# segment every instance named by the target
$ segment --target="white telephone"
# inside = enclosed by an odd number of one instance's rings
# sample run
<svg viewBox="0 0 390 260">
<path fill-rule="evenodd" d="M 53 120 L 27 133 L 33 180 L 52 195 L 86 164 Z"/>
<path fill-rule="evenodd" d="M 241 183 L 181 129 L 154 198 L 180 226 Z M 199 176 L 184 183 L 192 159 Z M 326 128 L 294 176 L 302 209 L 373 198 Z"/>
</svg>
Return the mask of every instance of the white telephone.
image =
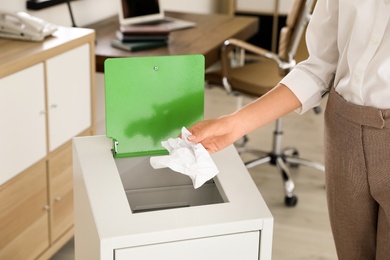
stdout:
<svg viewBox="0 0 390 260">
<path fill-rule="evenodd" d="M 7 38 L 24 40 L 31 41 L 42 41 L 46 37 L 50 35 L 57 30 L 57 26 L 37 17 L 32 16 L 27 13 L 23 12 L 18 12 L 14 13 L 2 11 L 0 9 L 0 37 Z"/>
</svg>

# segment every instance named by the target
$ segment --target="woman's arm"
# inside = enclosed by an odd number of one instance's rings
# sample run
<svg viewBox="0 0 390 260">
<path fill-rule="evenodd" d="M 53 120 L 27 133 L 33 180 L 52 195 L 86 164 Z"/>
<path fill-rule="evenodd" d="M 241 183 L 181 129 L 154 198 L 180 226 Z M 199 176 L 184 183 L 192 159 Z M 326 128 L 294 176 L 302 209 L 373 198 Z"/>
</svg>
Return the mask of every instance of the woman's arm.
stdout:
<svg viewBox="0 0 390 260">
<path fill-rule="evenodd" d="M 221 150 L 255 129 L 263 126 L 293 111 L 301 106 L 300 102 L 289 88 L 284 85 L 280 84 L 266 94 L 233 113 L 219 118 L 202 121 L 190 127 L 189 130 L 193 135 L 188 138 L 192 142 L 199 142 L 211 153 Z"/>
</svg>

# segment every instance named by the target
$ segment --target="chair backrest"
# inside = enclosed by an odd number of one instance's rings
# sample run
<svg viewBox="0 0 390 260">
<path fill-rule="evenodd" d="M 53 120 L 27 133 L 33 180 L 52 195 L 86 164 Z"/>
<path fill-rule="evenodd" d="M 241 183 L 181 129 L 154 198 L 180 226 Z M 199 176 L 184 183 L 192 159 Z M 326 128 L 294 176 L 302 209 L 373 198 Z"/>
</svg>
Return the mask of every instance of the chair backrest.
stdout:
<svg viewBox="0 0 390 260">
<path fill-rule="evenodd" d="M 294 58 L 299 44 L 301 40 L 306 26 L 310 18 L 311 11 L 313 6 L 314 0 L 293 0 L 293 4 L 287 16 L 286 25 L 281 29 L 279 42 L 278 53 L 279 58 L 283 61 L 288 62 L 292 61 Z"/>
</svg>

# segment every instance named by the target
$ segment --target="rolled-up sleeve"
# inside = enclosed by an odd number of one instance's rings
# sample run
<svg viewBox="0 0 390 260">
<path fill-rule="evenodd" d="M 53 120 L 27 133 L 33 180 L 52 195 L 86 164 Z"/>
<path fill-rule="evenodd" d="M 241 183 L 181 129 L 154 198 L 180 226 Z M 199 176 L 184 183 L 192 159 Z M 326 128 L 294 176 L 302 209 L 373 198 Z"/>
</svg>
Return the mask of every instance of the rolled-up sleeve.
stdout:
<svg viewBox="0 0 390 260">
<path fill-rule="evenodd" d="M 296 65 L 294 69 L 280 82 L 287 86 L 297 97 L 303 106 L 296 111 L 301 114 L 320 103 L 323 94 L 328 90 L 333 82 L 339 56 L 339 52 L 337 44 L 338 28 L 338 0 L 318 0 L 311 19 L 308 26 L 306 36 L 306 42 L 309 54 L 308 59 Z"/>
</svg>

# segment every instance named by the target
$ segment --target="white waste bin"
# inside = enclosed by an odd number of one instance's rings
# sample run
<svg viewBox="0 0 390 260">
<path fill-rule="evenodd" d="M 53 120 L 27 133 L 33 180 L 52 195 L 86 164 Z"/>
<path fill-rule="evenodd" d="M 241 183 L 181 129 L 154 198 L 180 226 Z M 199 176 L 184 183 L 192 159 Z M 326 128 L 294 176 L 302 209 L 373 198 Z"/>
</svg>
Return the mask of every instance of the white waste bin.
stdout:
<svg viewBox="0 0 390 260">
<path fill-rule="evenodd" d="M 155 128 L 148 130 L 147 126 L 155 124 L 157 116 L 159 124 L 175 121 L 168 129 L 179 130 L 177 123 L 184 125 L 200 119 L 196 115 L 199 111 L 203 117 L 203 96 L 195 94 L 195 102 L 200 102 L 202 107 L 188 118 L 182 119 L 167 108 L 173 106 L 175 110 L 185 111 L 192 96 L 193 86 L 188 92 L 190 98 L 175 97 L 173 102 L 180 101 L 178 106 L 169 101 L 170 97 L 165 95 L 168 101 L 163 101 L 166 90 L 150 91 L 149 86 L 155 87 L 159 81 L 165 86 L 175 87 L 176 76 L 165 81 L 155 74 L 146 77 L 144 100 L 131 101 L 132 93 L 122 93 L 132 88 L 127 85 L 137 73 L 129 76 L 115 75 L 118 63 L 123 68 L 123 59 L 113 59 L 113 67 L 106 67 L 106 103 L 112 102 L 137 104 L 139 108 L 137 112 L 148 111 L 140 124 L 138 118 L 131 113 L 134 109 L 126 111 L 126 107 L 106 105 L 107 136 L 75 137 L 73 144 L 74 188 L 75 210 L 75 260 L 110 259 L 120 260 L 127 259 L 153 260 L 157 259 L 170 260 L 243 260 L 271 259 L 273 227 L 273 217 L 235 148 L 231 146 L 211 156 L 220 172 L 198 189 L 194 189 L 191 179 L 187 176 L 168 169 L 153 169 L 150 164 L 150 156 L 158 156 L 161 152 L 160 138 L 165 138 L 166 134 L 159 133 L 157 137 Z M 204 62 L 201 56 L 162 57 L 141 59 L 125 59 L 128 68 L 140 67 L 153 68 L 153 73 L 158 73 L 171 66 L 177 69 L 188 67 L 193 70 L 195 64 Z M 204 71 L 200 71 L 198 82 L 194 81 L 194 72 L 188 81 L 202 86 L 194 87 L 203 90 L 203 81 Z M 148 144 L 147 151 L 143 151 L 143 144 L 148 140 L 154 140 Z M 125 83 L 117 83 L 117 77 L 123 78 Z M 124 142 L 131 146 L 128 150 L 123 148 Z M 186 76 L 186 73 L 178 71 L 178 75 Z M 113 99 L 107 98 L 113 94 L 118 95 Z M 132 138 L 137 141 L 137 145 L 132 145 Z M 159 104 L 148 103 L 152 99 Z M 126 102 L 119 100 L 125 96 Z M 113 84 L 115 88 L 107 90 Z M 121 84 L 123 89 L 116 89 Z M 148 116 L 150 121 L 144 120 Z"/>
</svg>

